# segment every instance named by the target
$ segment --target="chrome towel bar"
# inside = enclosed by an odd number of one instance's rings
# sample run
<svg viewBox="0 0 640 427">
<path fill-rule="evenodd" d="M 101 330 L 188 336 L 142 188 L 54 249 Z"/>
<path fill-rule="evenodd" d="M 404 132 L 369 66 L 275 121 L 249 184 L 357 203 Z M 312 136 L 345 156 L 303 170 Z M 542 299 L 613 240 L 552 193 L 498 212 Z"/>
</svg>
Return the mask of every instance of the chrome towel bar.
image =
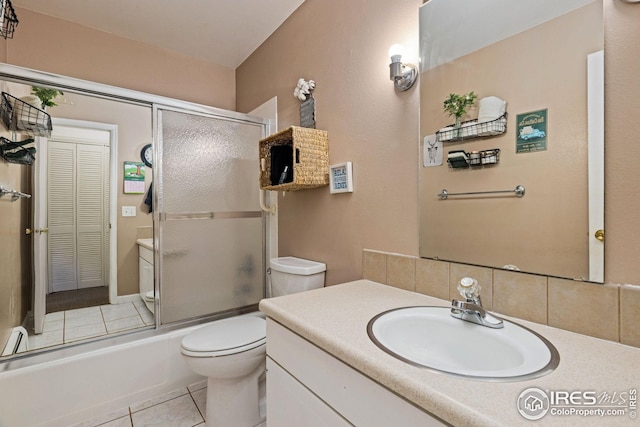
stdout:
<svg viewBox="0 0 640 427">
<path fill-rule="evenodd" d="M 453 193 L 449 193 L 445 188 L 437 195 L 442 200 L 446 200 L 448 197 L 453 196 L 479 195 L 491 194 L 514 193 L 519 199 L 525 195 L 525 188 L 521 185 L 517 185 L 514 190 L 505 190 L 489 191 L 475 192 Z"/>
<path fill-rule="evenodd" d="M 20 198 L 31 198 L 31 195 L 17 191 L 13 190 L 0 186 L 0 197 L 2 197 L 6 195 L 11 195 L 11 201 L 15 201 L 19 199 Z"/>
</svg>

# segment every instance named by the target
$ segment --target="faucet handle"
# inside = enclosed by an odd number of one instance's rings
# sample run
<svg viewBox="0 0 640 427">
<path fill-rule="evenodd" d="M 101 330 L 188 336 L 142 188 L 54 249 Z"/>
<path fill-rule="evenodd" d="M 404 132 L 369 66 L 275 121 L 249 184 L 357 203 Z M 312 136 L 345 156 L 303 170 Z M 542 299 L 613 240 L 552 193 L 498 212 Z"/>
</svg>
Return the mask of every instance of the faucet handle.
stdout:
<svg viewBox="0 0 640 427">
<path fill-rule="evenodd" d="M 463 297 L 467 300 L 479 300 L 481 288 L 477 280 L 469 277 L 465 277 L 460 280 L 457 289 L 461 295 Z"/>
</svg>

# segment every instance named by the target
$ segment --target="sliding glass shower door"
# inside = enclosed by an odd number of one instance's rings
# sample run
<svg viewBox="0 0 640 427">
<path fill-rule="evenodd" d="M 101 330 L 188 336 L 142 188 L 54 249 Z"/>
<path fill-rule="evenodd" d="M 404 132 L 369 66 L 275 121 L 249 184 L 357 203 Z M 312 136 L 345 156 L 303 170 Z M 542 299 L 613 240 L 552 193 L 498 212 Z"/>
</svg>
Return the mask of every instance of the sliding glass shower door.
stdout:
<svg viewBox="0 0 640 427">
<path fill-rule="evenodd" d="M 264 136 L 264 125 L 254 121 L 208 115 L 156 107 L 158 168 L 154 188 L 157 193 L 157 224 L 160 304 L 160 320 L 162 324 L 218 313 L 233 312 L 257 304 L 264 295 L 265 283 L 265 221 L 259 205 L 258 168 L 258 140 Z"/>
</svg>

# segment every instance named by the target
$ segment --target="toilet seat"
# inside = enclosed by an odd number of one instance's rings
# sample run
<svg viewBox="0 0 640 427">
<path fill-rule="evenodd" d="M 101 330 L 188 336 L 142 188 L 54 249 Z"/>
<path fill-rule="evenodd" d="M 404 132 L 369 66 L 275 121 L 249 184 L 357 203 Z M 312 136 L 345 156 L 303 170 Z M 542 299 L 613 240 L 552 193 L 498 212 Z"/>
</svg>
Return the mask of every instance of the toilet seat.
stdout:
<svg viewBox="0 0 640 427">
<path fill-rule="evenodd" d="M 264 319 L 256 316 L 241 316 L 216 321 L 189 334 L 184 337 L 181 344 L 181 351 L 183 355 L 194 357 L 217 357 L 241 353 L 261 346 L 266 343 L 266 323 Z"/>
<path fill-rule="evenodd" d="M 144 294 L 144 298 L 146 301 L 153 302 L 154 300 L 154 291 L 149 291 Z"/>
</svg>

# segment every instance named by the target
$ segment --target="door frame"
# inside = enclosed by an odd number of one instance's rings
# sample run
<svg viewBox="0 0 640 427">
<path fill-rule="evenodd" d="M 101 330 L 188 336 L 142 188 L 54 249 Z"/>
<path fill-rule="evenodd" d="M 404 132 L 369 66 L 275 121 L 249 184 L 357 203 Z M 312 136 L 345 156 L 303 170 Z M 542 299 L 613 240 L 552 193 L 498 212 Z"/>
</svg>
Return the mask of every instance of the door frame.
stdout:
<svg viewBox="0 0 640 427">
<path fill-rule="evenodd" d="M 118 125 L 112 124 L 71 119 L 52 118 L 52 126 L 107 131 L 110 135 L 109 142 L 110 150 L 109 169 L 110 173 L 109 204 L 109 272 L 108 276 L 109 284 L 109 303 L 117 303 L 117 189 L 118 165 L 117 158 Z M 44 326 L 44 317 L 46 313 L 46 296 L 48 292 L 48 262 L 42 262 L 47 260 L 47 233 L 34 233 L 34 282 L 35 286 L 34 305 L 34 328 L 36 334 L 42 333 Z M 34 205 L 34 229 L 39 230 L 47 227 L 47 184 L 46 179 L 48 166 L 47 155 L 41 155 L 34 171 L 34 191 L 36 198 Z M 47 153 L 48 138 L 38 138 L 39 153 Z"/>
<path fill-rule="evenodd" d="M 589 192 L 588 197 L 589 227 L 588 231 L 589 253 L 589 281 L 604 283 L 604 255 L 605 247 L 604 240 L 599 240 L 595 237 L 596 231 L 605 229 L 604 218 L 604 131 L 605 127 L 604 120 L 604 51 L 598 51 L 587 56 L 588 76 L 588 186 Z"/>
</svg>

